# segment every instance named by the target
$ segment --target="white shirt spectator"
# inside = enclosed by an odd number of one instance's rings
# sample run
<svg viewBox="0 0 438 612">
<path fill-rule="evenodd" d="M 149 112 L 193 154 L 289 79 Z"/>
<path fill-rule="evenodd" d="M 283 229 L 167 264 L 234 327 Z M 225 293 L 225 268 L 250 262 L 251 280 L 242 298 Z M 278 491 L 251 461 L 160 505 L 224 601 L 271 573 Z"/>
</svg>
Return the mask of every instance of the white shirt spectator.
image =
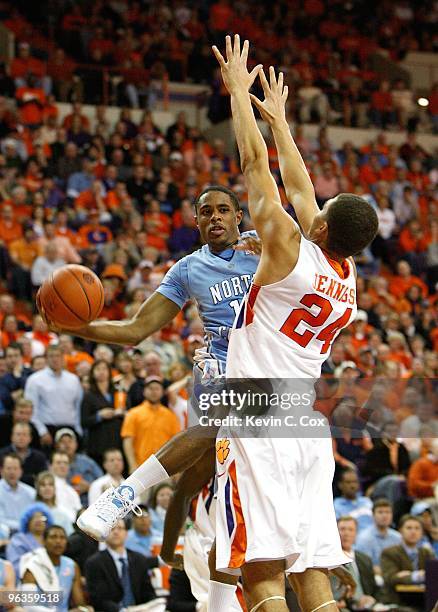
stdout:
<svg viewBox="0 0 438 612">
<path fill-rule="evenodd" d="M 32 266 L 31 271 L 31 278 L 33 286 L 39 286 L 55 271 L 61 267 L 65 265 L 65 260 L 58 258 L 53 261 L 49 261 L 47 257 L 43 255 L 36 258 Z"/>
<path fill-rule="evenodd" d="M 78 433 L 82 433 L 80 419 L 83 390 L 78 376 L 63 369 L 58 375 L 49 366 L 29 376 L 26 382 L 24 393 L 25 397 L 33 402 L 33 422 L 40 436 L 48 432 L 47 425 L 57 426 L 61 425 L 70 426 Z"/>
<path fill-rule="evenodd" d="M 394 231 L 396 226 L 396 218 L 394 213 L 392 209 L 387 208 L 382 210 L 382 209 L 377 208 L 376 211 L 379 223 L 379 233 L 382 238 L 386 240 L 390 238 Z"/>
</svg>

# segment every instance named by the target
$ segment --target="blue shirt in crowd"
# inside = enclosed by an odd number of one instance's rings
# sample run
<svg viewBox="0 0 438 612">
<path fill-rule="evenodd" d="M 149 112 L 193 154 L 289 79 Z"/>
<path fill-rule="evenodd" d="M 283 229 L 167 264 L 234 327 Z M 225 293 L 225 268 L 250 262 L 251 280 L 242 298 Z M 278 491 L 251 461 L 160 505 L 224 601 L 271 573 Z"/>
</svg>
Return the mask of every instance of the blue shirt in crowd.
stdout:
<svg viewBox="0 0 438 612">
<path fill-rule="evenodd" d="M 372 559 L 373 565 L 380 566 L 380 560 L 382 549 L 401 544 L 402 538 L 399 532 L 391 528 L 387 530 L 386 534 L 382 534 L 377 528 L 375 524 L 363 530 L 358 537 L 354 549 L 368 555 Z"/>
<path fill-rule="evenodd" d="M 10 486 L 4 479 L 0 479 L 0 515 L 2 523 L 6 524 L 11 529 L 16 531 L 19 527 L 19 522 L 21 515 L 34 500 L 36 493 L 32 487 L 19 481 L 15 489 Z"/>
<path fill-rule="evenodd" d="M 125 544 L 126 548 L 144 555 L 145 556 L 151 556 L 152 534 L 142 535 L 137 532 L 132 528 L 128 532 L 127 538 Z"/>
<path fill-rule="evenodd" d="M 370 527 L 374 524 L 372 510 L 373 505 L 371 499 L 364 496 L 358 495 L 355 499 L 351 500 L 344 497 L 338 497 L 334 499 L 334 506 L 337 519 L 344 516 L 349 516 L 355 518 L 358 524 L 358 532 L 359 534 L 364 530 Z"/>
</svg>

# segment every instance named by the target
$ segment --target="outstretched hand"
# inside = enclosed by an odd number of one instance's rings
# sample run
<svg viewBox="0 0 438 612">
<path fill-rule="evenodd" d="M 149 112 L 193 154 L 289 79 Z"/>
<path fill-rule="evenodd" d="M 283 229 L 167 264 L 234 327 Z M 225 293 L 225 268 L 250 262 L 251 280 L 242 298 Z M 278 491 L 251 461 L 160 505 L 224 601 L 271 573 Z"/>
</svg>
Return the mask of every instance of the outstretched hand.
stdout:
<svg viewBox="0 0 438 612">
<path fill-rule="evenodd" d="M 275 121 L 282 120 L 286 120 L 286 115 L 285 106 L 288 95 L 288 87 L 283 85 L 284 78 L 282 72 L 280 72 L 277 80 L 274 69 L 271 65 L 269 72 L 270 81 L 269 83 L 262 68 L 259 73 L 259 76 L 265 97 L 264 102 L 251 93 L 250 95 L 251 100 L 259 111 L 262 117 L 268 124 L 272 125 Z"/>
<path fill-rule="evenodd" d="M 215 56 L 220 66 L 223 80 L 228 92 L 231 94 L 237 91 L 249 91 L 262 66 L 258 65 L 250 72 L 248 72 L 247 65 L 247 61 L 249 49 L 249 42 L 245 39 L 242 50 L 240 44 L 240 37 L 237 33 L 234 37 L 234 47 L 230 36 L 226 36 L 226 61 L 216 46 L 212 47 Z"/>
<path fill-rule="evenodd" d="M 240 237 L 239 241 L 233 246 L 233 249 L 239 251 L 247 251 L 253 255 L 260 256 L 262 251 L 262 244 L 261 240 L 257 237 L 253 236 L 247 236 L 243 237 Z"/>
</svg>

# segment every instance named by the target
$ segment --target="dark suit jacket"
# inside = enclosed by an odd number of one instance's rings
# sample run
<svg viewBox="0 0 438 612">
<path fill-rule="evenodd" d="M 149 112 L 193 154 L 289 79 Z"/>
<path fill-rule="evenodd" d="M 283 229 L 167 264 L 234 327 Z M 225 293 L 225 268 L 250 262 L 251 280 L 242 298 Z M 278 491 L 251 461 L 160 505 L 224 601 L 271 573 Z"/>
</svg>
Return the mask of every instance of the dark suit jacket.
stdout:
<svg viewBox="0 0 438 612">
<path fill-rule="evenodd" d="M 85 563 L 85 576 L 91 605 L 100 612 L 116 612 L 120 610 L 123 597 L 123 588 L 114 562 L 109 552 L 105 550 L 95 554 Z M 153 600 L 156 596 L 147 571 L 158 566 L 158 558 L 148 558 L 136 552 L 128 550 L 128 563 L 132 590 L 136 605 Z"/>
<path fill-rule="evenodd" d="M 197 601 L 194 597 L 191 591 L 190 582 L 187 574 L 183 571 L 172 569 L 170 576 L 170 591 L 167 608 L 170 612 L 196 612 L 196 607 Z"/>
<path fill-rule="evenodd" d="M 382 574 L 384 579 L 388 597 L 391 603 L 401 603 L 400 597 L 393 587 L 397 584 L 412 584 L 412 580 L 411 576 L 406 576 L 401 578 L 395 576 L 398 572 L 406 570 L 412 572 L 414 569 L 411 561 L 402 545 L 398 545 L 383 549 L 381 556 L 381 564 Z M 418 569 L 424 570 L 427 559 L 435 558 L 433 552 L 426 548 L 422 547 L 419 550 Z"/>
<path fill-rule="evenodd" d="M 117 448 L 122 450 L 122 442 L 120 432 L 123 418 L 116 418 L 105 420 L 99 419 L 98 411 L 106 407 L 113 407 L 113 397 L 110 402 L 100 393 L 96 393 L 92 391 L 88 391 L 84 395 L 81 406 L 81 422 L 83 429 L 88 433 L 85 437 L 85 445 L 88 455 L 100 461 L 105 450 L 109 448 Z"/>
<path fill-rule="evenodd" d="M 375 581 L 372 559 L 367 555 L 359 551 L 355 551 L 355 558 L 359 573 L 361 585 L 365 595 L 369 595 L 378 600 L 379 589 Z"/>
</svg>

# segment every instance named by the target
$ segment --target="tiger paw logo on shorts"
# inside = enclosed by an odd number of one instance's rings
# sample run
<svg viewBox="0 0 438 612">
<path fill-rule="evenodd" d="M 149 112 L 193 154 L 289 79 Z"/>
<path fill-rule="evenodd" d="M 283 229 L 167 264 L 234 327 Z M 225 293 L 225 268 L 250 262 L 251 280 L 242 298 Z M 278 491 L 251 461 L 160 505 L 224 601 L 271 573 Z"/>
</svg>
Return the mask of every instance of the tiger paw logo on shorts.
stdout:
<svg viewBox="0 0 438 612">
<path fill-rule="evenodd" d="M 226 460 L 229 454 L 230 450 L 229 445 L 230 447 L 230 440 L 228 439 L 223 439 L 216 442 L 216 453 L 218 462 L 222 465 Z"/>
</svg>

